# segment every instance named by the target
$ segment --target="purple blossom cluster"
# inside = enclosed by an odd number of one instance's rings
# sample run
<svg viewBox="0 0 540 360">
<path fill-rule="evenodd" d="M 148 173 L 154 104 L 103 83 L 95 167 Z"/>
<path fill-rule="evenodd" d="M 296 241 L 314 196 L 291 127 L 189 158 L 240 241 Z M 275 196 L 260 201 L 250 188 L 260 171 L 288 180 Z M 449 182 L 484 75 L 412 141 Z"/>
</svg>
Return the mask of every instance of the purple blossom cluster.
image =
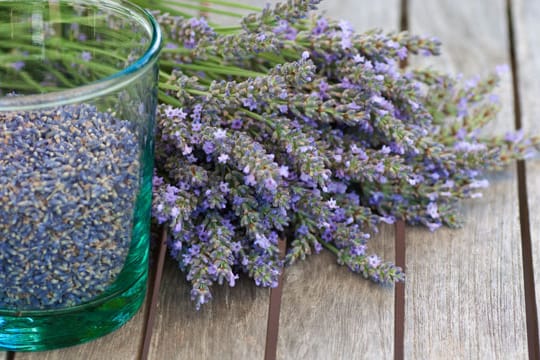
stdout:
<svg viewBox="0 0 540 360">
<path fill-rule="evenodd" d="M 461 199 L 478 197 L 488 184 L 484 174 L 528 155 L 538 141 L 519 134 L 483 138 L 479 129 L 495 116 L 499 106 L 491 94 L 498 80 L 497 73 L 482 79 L 465 80 L 426 69 L 403 70 L 398 64 L 412 55 L 439 55 L 439 40 L 400 33 L 384 34 L 378 30 L 359 34 L 345 21 L 334 22 L 312 12 L 319 1 L 293 0 L 245 17 L 238 31 L 222 33 L 211 29 L 206 22 L 158 14 L 158 20 L 165 25 L 172 46 L 162 66 L 161 101 L 158 113 L 153 211 L 155 222 L 169 227 L 169 249 L 193 285 L 191 296 L 198 308 L 209 300 L 213 283 L 234 285 L 240 273 L 246 273 L 260 286 L 275 287 L 283 266 L 326 248 L 336 255 L 338 263 L 378 283 L 391 283 L 405 279 L 403 270 L 369 251 L 368 241 L 374 237 L 381 223 L 392 224 L 398 219 L 434 230 L 443 225 L 456 226 L 461 222 L 456 204 Z M 287 241 L 287 254 L 280 254 L 278 240 Z"/>
</svg>

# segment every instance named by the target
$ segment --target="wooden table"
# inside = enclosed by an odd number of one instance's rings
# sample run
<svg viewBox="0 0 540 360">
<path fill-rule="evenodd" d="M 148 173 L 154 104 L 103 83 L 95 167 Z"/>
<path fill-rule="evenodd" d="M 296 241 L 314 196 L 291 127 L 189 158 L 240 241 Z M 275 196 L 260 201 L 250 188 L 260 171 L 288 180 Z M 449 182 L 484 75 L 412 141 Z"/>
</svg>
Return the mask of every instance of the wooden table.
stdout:
<svg viewBox="0 0 540 360">
<path fill-rule="evenodd" d="M 61 350 L 36 353 L 0 353 L 0 359 L 86 359 L 134 359 L 143 357 L 147 350 L 149 359 L 262 359 L 266 355 L 268 359 L 451 359 L 540 359 L 537 310 L 540 286 L 540 207 L 540 161 L 518 164 L 490 177 L 492 184 L 482 199 L 464 203 L 463 209 L 469 222 L 460 230 L 441 229 L 434 234 L 420 228 L 386 227 L 372 244 L 384 257 L 406 265 L 407 279 L 406 284 L 393 287 L 378 287 L 338 266 L 330 254 L 324 253 L 286 270 L 279 289 L 271 291 L 257 288 L 248 281 L 241 281 L 235 289 L 217 289 L 212 303 L 196 313 L 189 299 L 189 287 L 173 262 L 166 262 L 160 289 L 153 305 L 148 297 L 146 308 L 125 326 L 116 332 L 91 343 Z M 503 110 L 490 131 L 501 133 L 519 126 L 540 134 L 540 26 L 540 2 L 532 0 L 327 0 L 324 6 L 332 17 L 349 19 L 359 31 L 379 26 L 387 30 L 407 29 L 417 34 L 431 34 L 443 40 L 443 57 L 428 60 L 434 67 L 467 76 L 485 74 L 499 64 L 510 64 L 513 72 L 504 77 L 498 92 L 503 102 Z M 148 308 L 154 309 L 152 326 L 147 326 Z M 266 1 L 250 1 L 261 5 Z"/>
</svg>

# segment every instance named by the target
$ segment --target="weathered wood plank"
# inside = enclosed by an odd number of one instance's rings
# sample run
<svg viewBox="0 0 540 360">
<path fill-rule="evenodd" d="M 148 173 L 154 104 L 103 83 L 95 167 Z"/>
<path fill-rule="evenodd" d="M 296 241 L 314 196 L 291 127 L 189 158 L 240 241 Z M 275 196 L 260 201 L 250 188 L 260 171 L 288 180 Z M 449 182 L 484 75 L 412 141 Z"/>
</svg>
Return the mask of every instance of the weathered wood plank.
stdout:
<svg viewBox="0 0 540 360">
<path fill-rule="evenodd" d="M 540 45 L 537 34 L 540 30 L 538 22 L 540 14 L 540 3 L 532 0 L 513 0 L 514 30 L 516 42 L 516 51 L 521 109 L 523 129 L 529 133 L 540 134 L 540 125 L 538 121 L 538 115 L 540 111 L 540 104 L 538 100 L 540 93 L 540 56 Z M 540 211 L 540 163 L 537 159 L 526 163 L 527 186 L 529 206 L 531 239 L 537 309 L 540 309 L 540 219 L 538 215 Z M 540 343 L 540 339 L 535 340 Z"/>
<path fill-rule="evenodd" d="M 7 353 L 5 352 L 0 352 L 0 359 L 5 360 L 7 360 Z"/>
<path fill-rule="evenodd" d="M 278 359 L 343 359 L 350 358 L 383 359 L 393 358 L 394 310 L 394 295 L 393 288 L 385 288 L 372 284 L 335 263 L 335 257 L 327 253 L 308 258 L 304 263 L 296 265 L 285 272 L 278 346 Z M 378 27 L 390 32 L 399 28 L 399 1 L 341 0 L 343 1 L 323 1 L 322 6 L 330 17 L 349 20 L 357 30 L 362 31 Z M 369 243 L 372 250 L 389 260 L 394 260 L 394 228 L 387 227 Z"/>
<path fill-rule="evenodd" d="M 407 231 L 407 264 L 405 346 L 405 356 L 410 359 L 454 358 L 517 359 L 527 357 L 527 351 L 517 188 L 515 168 L 511 167 L 508 171 L 490 177 L 491 185 L 482 199 L 464 203 L 464 211 L 467 222 L 463 230 L 442 229 L 433 235 L 421 228 Z M 413 33 L 435 35 L 443 41 L 443 58 L 430 63 L 438 68 L 456 73 L 461 72 L 467 76 L 481 74 L 501 63 L 509 63 L 507 29 L 504 0 L 491 1 L 445 0 L 438 1 L 410 0 L 410 27 Z M 504 109 L 490 129 L 500 133 L 513 129 L 514 123 L 510 77 L 506 76 L 499 91 Z"/>
<path fill-rule="evenodd" d="M 244 278 L 240 280 L 235 288 L 231 289 L 226 286 L 221 287 L 216 286 L 213 292 L 214 299 L 209 303 L 203 306 L 200 311 L 196 311 L 193 304 L 190 300 L 190 285 L 184 280 L 185 276 L 177 267 L 177 263 L 169 259 L 166 263 L 163 283 L 155 321 L 154 334 L 151 345 L 149 359 L 165 359 L 169 360 L 178 359 L 262 359 L 264 352 L 269 290 L 255 287 L 251 281 Z"/>
<path fill-rule="evenodd" d="M 326 251 L 319 255 L 313 256 L 291 268 L 287 268 L 285 273 L 278 346 L 278 359 L 343 359 L 352 358 L 379 359 L 393 359 L 393 333 L 394 301 L 393 287 L 383 287 L 370 283 L 347 269 L 336 264 L 335 256 Z M 387 226 L 378 236 L 373 239 L 371 248 L 387 260 L 394 259 L 393 248 L 393 228 Z"/>
<path fill-rule="evenodd" d="M 96 360 L 121 360 L 138 359 L 139 350 L 141 348 L 144 324 L 144 314 L 145 302 L 134 317 L 121 328 L 103 337 L 93 341 L 79 345 L 56 350 L 36 352 L 17 352 L 15 355 L 16 360 L 71 360 L 75 359 Z"/>
</svg>

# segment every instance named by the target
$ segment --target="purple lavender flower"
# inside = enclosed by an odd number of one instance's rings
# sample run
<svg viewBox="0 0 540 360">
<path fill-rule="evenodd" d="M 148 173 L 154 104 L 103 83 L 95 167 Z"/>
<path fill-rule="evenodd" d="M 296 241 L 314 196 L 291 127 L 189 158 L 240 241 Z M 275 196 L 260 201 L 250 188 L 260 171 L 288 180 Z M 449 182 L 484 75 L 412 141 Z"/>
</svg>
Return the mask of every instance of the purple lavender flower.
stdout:
<svg viewBox="0 0 540 360">
<path fill-rule="evenodd" d="M 381 263 L 381 262 L 380 258 L 376 255 L 370 255 L 368 258 L 368 262 L 371 267 L 373 268 L 377 268 Z"/>
<path fill-rule="evenodd" d="M 347 50 L 351 48 L 352 46 L 352 40 L 349 34 L 345 33 L 342 34 L 341 42 L 341 46 L 343 50 Z"/>
<path fill-rule="evenodd" d="M 255 98 L 251 95 L 249 95 L 249 96 L 243 99 L 242 98 L 243 106 L 248 108 L 250 110 L 256 110 L 258 107 L 258 103 Z"/>
<path fill-rule="evenodd" d="M 201 119 L 201 115 L 203 107 L 203 105 L 199 103 L 197 103 L 193 108 L 192 113 L 190 116 L 192 119 L 194 123 L 199 123 Z"/>
<path fill-rule="evenodd" d="M 279 20 L 277 25 L 273 30 L 275 34 L 282 35 L 288 40 L 295 40 L 298 32 L 294 27 L 290 26 L 289 22 L 286 20 Z"/>
<path fill-rule="evenodd" d="M 243 125 L 243 123 L 242 119 L 236 118 L 231 123 L 231 128 L 237 130 L 241 129 Z"/>
<path fill-rule="evenodd" d="M 264 184 L 266 188 L 272 192 L 274 192 L 277 188 L 278 184 L 277 183 L 274 179 L 270 178 L 268 178 L 264 180 Z"/>
<path fill-rule="evenodd" d="M 86 51 L 82 51 L 81 54 L 81 59 L 84 61 L 89 62 L 92 58 L 92 54 L 90 52 Z"/>
<path fill-rule="evenodd" d="M 191 125 L 193 131 L 196 132 L 200 131 L 202 128 L 202 124 L 198 121 L 194 121 Z M 198 141 L 193 141 L 191 142 L 195 143 Z"/>
<path fill-rule="evenodd" d="M 326 203 L 328 207 L 329 208 L 333 210 L 338 208 L 338 207 L 337 203 L 335 199 L 331 198 L 330 200 L 326 201 Z"/>
<path fill-rule="evenodd" d="M 341 30 L 341 40 L 340 42 L 342 50 L 346 51 L 352 48 L 352 38 L 354 31 L 351 25 L 348 21 L 342 20 L 340 20 L 338 24 Z"/>
<path fill-rule="evenodd" d="M 328 21 L 323 17 L 319 17 L 321 18 L 317 19 L 316 25 L 312 30 L 312 34 L 317 36 L 318 35 L 324 34 L 327 31 L 328 27 Z"/>
<path fill-rule="evenodd" d="M 17 71 L 18 71 L 22 70 L 25 66 L 26 65 L 24 61 L 19 61 L 21 60 L 14 62 L 10 64 L 11 67 Z"/>
<path fill-rule="evenodd" d="M 170 249 L 176 253 L 177 253 L 182 250 L 182 242 L 177 240 L 172 243 L 172 249 Z"/>
<path fill-rule="evenodd" d="M 227 163 L 227 162 L 229 159 L 230 158 L 228 154 L 223 154 L 223 153 L 219 155 L 217 160 L 218 160 L 219 163 L 223 164 Z"/>
<path fill-rule="evenodd" d="M 381 216 L 379 217 L 380 221 L 385 223 L 388 224 L 394 224 L 395 222 L 395 217 L 390 215 L 385 215 L 387 216 Z"/>
<path fill-rule="evenodd" d="M 173 231 L 174 233 L 178 233 L 182 231 L 183 227 L 183 226 L 182 222 L 179 222 L 174 226 Z"/>
<path fill-rule="evenodd" d="M 514 143 L 518 143 L 522 141 L 524 138 L 524 131 L 521 129 L 515 132 L 507 132 L 504 137 L 504 140 L 510 142 Z"/>
<path fill-rule="evenodd" d="M 361 110 L 361 107 L 357 104 L 354 102 L 352 102 L 347 105 L 347 106 L 349 109 L 354 111 Z M 355 145 L 356 147 L 356 144 L 352 144 Z"/>
<path fill-rule="evenodd" d="M 353 60 L 356 64 L 363 63 L 366 61 L 366 58 L 363 56 L 359 54 L 356 54 L 353 56 Z"/>
<path fill-rule="evenodd" d="M 182 149 L 182 155 L 186 156 L 187 155 L 191 154 L 193 150 L 193 147 L 186 144 L 185 144 Z"/>
<path fill-rule="evenodd" d="M 468 113 L 468 102 L 467 98 L 464 97 L 460 99 L 457 105 L 457 110 L 458 110 L 457 114 L 459 117 L 463 117 L 467 115 Z"/>
<path fill-rule="evenodd" d="M 426 211 L 428 215 L 435 219 L 439 218 L 438 207 L 436 203 L 432 202 L 430 202 L 427 207 Z"/>
<path fill-rule="evenodd" d="M 460 152 L 468 153 L 485 151 L 486 149 L 486 145 L 482 143 L 474 143 L 466 141 L 459 141 L 454 144 L 454 150 Z"/>
<path fill-rule="evenodd" d="M 242 244 L 239 242 L 233 242 L 231 245 L 231 250 L 235 253 L 239 253 L 242 249 Z"/>
<path fill-rule="evenodd" d="M 329 241 L 330 243 L 333 239 L 333 232 L 331 230 L 327 229 L 322 233 L 322 240 L 328 243 Z"/>
<path fill-rule="evenodd" d="M 166 192 L 164 198 L 167 203 L 172 205 L 176 202 L 178 198 L 176 194 L 178 193 L 179 189 L 174 186 L 167 184 L 166 188 Z"/>
<path fill-rule="evenodd" d="M 214 138 L 217 140 L 221 140 L 225 138 L 227 134 L 227 133 L 225 129 L 217 129 L 214 133 Z"/>
<path fill-rule="evenodd" d="M 180 212 L 179 208 L 175 206 L 175 207 L 172 208 L 170 212 L 170 215 L 172 218 L 176 218 L 180 213 Z"/>
<path fill-rule="evenodd" d="M 350 251 L 351 255 L 357 256 L 361 256 L 365 255 L 366 249 L 367 249 L 366 245 L 365 245 L 361 244 L 363 245 L 354 246 L 350 248 Z"/>
<path fill-rule="evenodd" d="M 344 194 L 347 190 L 348 187 L 346 183 L 345 182 L 337 181 L 332 181 L 334 182 L 330 182 L 328 186 L 328 192 L 329 192 L 337 194 Z"/>
<path fill-rule="evenodd" d="M 373 192 L 370 197 L 369 202 L 371 205 L 376 206 L 381 203 L 381 202 L 384 198 L 384 194 L 381 192 Z"/>
<path fill-rule="evenodd" d="M 300 235 L 307 235 L 309 232 L 309 228 L 304 224 L 301 225 L 301 226 L 296 229 L 297 234 Z"/>
<path fill-rule="evenodd" d="M 257 183 L 253 174 L 249 174 L 244 177 L 244 181 L 246 185 L 255 186 Z"/>
<path fill-rule="evenodd" d="M 169 105 L 165 109 L 165 115 L 171 118 L 177 118 L 181 120 L 182 120 L 186 119 L 187 115 L 188 114 L 184 112 L 182 108 L 176 108 Z"/>
<path fill-rule="evenodd" d="M 404 60 L 406 59 L 408 55 L 408 51 L 406 47 L 401 47 L 397 52 L 397 54 L 400 60 Z"/>
<path fill-rule="evenodd" d="M 426 222 L 425 224 L 432 233 L 443 225 L 439 222 Z"/>
<path fill-rule="evenodd" d="M 215 149 L 215 147 L 214 143 L 210 142 L 211 141 L 206 141 L 203 145 L 203 149 L 205 153 L 209 155 L 213 153 Z"/>
<path fill-rule="evenodd" d="M 480 188 L 486 188 L 489 186 L 489 182 L 487 179 L 483 179 L 481 180 L 475 180 L 468 186 L 471 188 L 475 188 L 473 189 Z"/>
<path fill-rule="evenodd" d="M 271 246 L 271 243 L 269 239 L 265 235 L 261 234 L 256 234 L 254 244 L 258 246 L 262 249 L 266 250 L 267 249 Z"/>
<path fill-rule="evenodd" d="M 160 186 L 164 183 L 164 179 L 163 178 L 156 175 L 154 175 L 152 179 L 152 184 L 154 188 L 158 188 Z"/>
</svg>

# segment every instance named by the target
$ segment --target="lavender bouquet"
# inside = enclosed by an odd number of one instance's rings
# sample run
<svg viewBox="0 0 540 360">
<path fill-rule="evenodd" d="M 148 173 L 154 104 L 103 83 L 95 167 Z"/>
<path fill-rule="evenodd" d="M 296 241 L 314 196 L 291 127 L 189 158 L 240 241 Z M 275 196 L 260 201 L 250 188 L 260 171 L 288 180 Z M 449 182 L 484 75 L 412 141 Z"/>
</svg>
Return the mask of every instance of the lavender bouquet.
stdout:
<svg viewBox="0 0 540 360">
<path fill-rule="evenodd" d="M 216 283 L 234 286 L 240 273 L 246 273 L 260 286 L 275 287 L 282 268 L 324 248 L 335 254 L 338 263 L 378 283 L 391 283 L 405 279 L 402 269 L 370 252 L 367 242 L 382 224 L 403 220 L 412 225 L 424 225 L 433 231 L 443 225 L 455 227 L 462 223 L 456 206 L 461 199 L 481 197 L 480 189 L 488 185 L 485 174 L 529 155 L 539 141 L 519 133 L 496 137 L 482 136 L 480 129 L 495 116 L 500 105 L 492 92 L 498 81 L 497 71 L 482 80 L 463 80 L 429 69 L 403 69 L 398 66 L 412 55 L 439 55 L 440 43 L 435 39 L 402 33 L 383 34 L 380 30 L 357 34 L 346 21 L 332 21 L 314 12 L 318 0 L 290 0 L 243 17 L 239 26 L 210 26 L 205 19 L 186 16 L 163 2 L 136 1 L 153 10 L 165 34 L 166 43 L 161 62 L 153 212 L 154 222 L 168 227 L 168 248 L 192 284 L 191 296 L 198 308 L 211 299 L 211 286 Z M 233 11 L 221 11 L 222 15 L 235 15 L 238 9 L 255 10 L 245 5 L 226 3 Z M 278 240 L 288 243 L 286 255 L 279 252 Z"/>
</svg>

